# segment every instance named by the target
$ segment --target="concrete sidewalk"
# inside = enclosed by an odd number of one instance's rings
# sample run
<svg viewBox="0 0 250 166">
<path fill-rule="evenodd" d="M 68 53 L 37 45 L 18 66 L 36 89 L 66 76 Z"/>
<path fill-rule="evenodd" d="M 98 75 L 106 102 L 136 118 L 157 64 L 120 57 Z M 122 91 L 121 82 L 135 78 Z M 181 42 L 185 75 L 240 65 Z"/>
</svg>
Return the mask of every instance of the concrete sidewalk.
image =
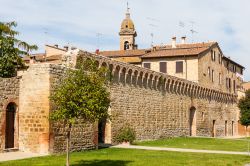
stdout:
<svg viewBox="0 0 250 166">
<path fill-rule="evenodd" d="M 24 159 L 28 158 L 37 157 L 46 156 L 46 154 L 39 154 L 28 152 L 22 152 L 18 151 L 16 152 L 12 152 L 0 153 L 0 162 L 14 160 Z"/>
<path fill-rule="evenodd" d="M 126 145 L 118 145 L 110 147 L 112 148 L 116 148 L 133 149 L 149 150 L 164 151 L 168 151 L 181 152 L 185 152 L 200 153 L 204 153 L 221 154 L 225 154 L 242 155 L 249 155 L 249 153 L 247 152 L 242 152 L 226 151 L 209 150 L 204 150 L 190 149 L 174 148 L 170 148 L 156 147 L 142 146 Z"/>
</svg>

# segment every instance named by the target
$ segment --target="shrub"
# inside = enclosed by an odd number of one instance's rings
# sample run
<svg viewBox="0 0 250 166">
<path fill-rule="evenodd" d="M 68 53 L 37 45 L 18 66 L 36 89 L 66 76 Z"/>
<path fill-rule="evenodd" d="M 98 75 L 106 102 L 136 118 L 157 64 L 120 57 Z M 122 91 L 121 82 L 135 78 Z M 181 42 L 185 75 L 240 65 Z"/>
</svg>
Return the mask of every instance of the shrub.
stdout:
<svg viewBox="0 0 250 166">
<path fill-rule="evenodd" d="M 132 142 L 134 141 L 136 137 L 135 135 L 135 131 L 127 125 L 126 125 L 120 129 L 117 134 L 115 138 L 115 141 L 119 143 L 126 142 L 134 143 Z"/>
</svg>

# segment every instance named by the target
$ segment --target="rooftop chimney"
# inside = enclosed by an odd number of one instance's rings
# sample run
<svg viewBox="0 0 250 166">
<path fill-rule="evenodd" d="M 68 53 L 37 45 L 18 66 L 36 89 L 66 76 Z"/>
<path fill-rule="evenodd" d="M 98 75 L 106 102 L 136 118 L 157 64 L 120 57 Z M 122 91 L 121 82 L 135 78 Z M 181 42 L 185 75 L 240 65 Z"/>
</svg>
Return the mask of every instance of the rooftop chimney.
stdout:
<svg viewBox="0 0 250 166">
<path fill-rule="evenodd" d="M 64 48 L 67 52 L 69 47 L 69 46 L 64 46 Z"/>
<path fill-rule="evenodd" d="M 73 50 L 77 49 L 77 48 L 73 46 L 72 45 L 71 50 Z"/>
<path fill-rule="evenodd" d="M 97 48 L 95 52 L 98 56 L 100 51 L 99 50 L 99 49 L 98 50 Z"/>
<path fill-rule="evenodd" d="M 186 36 L 182 36 L 184 37 L 181 37 L 181 44 L 186 44 Z"/>
<path fill-rule="evenodd" d="M 176 48 L 176 37 L 172 37 L 172 48 Z"/>
</svg>

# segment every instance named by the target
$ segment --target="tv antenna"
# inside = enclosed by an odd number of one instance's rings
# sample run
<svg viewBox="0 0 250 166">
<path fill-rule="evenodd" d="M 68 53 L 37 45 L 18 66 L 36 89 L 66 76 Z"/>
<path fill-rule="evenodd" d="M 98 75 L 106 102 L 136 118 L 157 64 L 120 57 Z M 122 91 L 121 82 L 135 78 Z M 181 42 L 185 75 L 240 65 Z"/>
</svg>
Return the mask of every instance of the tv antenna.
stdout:
<svg viewBox="0 0 250 166">
<path fill-rule="evenodd" d="M 155 22 L 160 22 L 158 19 L 152 18 L 151 17 L 147 17 L 148 20 Z"/>
<path fill-rule="evenodd" d="M 43 26 L 42 30 L 43 28 L 44 38 L 45 45 L 48 44 L 48 28 L 44 27 Z"/>
<path fill-rule="evenodd" d="M 148 24 L 151 28 L 151 34 L 150 32 L 151 40 L 151 47 L 153 47 L 154 41 L 154 35 L 155 37 L 154 32 L 155 28 L 159 27 L 156 25 L 156 22 L 160 22 L 160 21 L 154 18 L 148 17 L 146 18 L 151 22 Z"/>
<path fill-rule="evenodd" d="M 181 36 L 186 36 L 185 31 L 185 23 L 183 21 L 179 21 L 179 32 Z"/>
<path fill-rule="evenodd" d="M 199 32 L 195 31 L 197 30 L 194 30 L 194 26 L 195 22 L 194 21 L 190 21 L 191 25 L 191 31 L 190 29 L 191 34 L 192 38 L 191 36 L 192 40 L 192 44 L 194 41 L 194 34 Z"/>
<path fill-rule="evenodd" d="M 98 32 L 97 34 L 96 32 L 97 42 L 97 49 L 100 49 L 100 39 L 103 34 Z"/>
</svg>

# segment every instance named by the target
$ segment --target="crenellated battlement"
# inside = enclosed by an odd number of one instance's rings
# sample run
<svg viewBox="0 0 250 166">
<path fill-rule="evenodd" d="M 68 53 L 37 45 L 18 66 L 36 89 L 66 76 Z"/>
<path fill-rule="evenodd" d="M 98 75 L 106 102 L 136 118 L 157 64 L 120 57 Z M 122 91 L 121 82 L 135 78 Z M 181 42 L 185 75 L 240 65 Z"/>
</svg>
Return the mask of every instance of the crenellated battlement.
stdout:
<svg viewBox="0 0 250 166">
<path fill-rule="evenodd" d="M 84 56 L 95 59 L 99 65 L 99 67 L 103 66 L 109 68 L 113 75 L 117 75 L 119 80 L 123 76 L 125 82 L 132 82 L 137 85 L 140 79 L 146 86 L 151 86 L 151 88 L 164 88 L 161 90 L 165 90 L 170 92 L 189 96 L 195 98 L 205 98 L 209 100 L 214 100 L 227 103 L 233 103 L 237 102 L 237 95 L 224 92 L 214 89 L 208 88 L 197 83 L 162 73 L 153 71 L 149 69 L 140 67 L 126 63 L 113 60 L 109 58 L 103 56 L 97 55 L 82 51 L 80 51 L 79 54 L 80 56 Z"/>
</svg>

